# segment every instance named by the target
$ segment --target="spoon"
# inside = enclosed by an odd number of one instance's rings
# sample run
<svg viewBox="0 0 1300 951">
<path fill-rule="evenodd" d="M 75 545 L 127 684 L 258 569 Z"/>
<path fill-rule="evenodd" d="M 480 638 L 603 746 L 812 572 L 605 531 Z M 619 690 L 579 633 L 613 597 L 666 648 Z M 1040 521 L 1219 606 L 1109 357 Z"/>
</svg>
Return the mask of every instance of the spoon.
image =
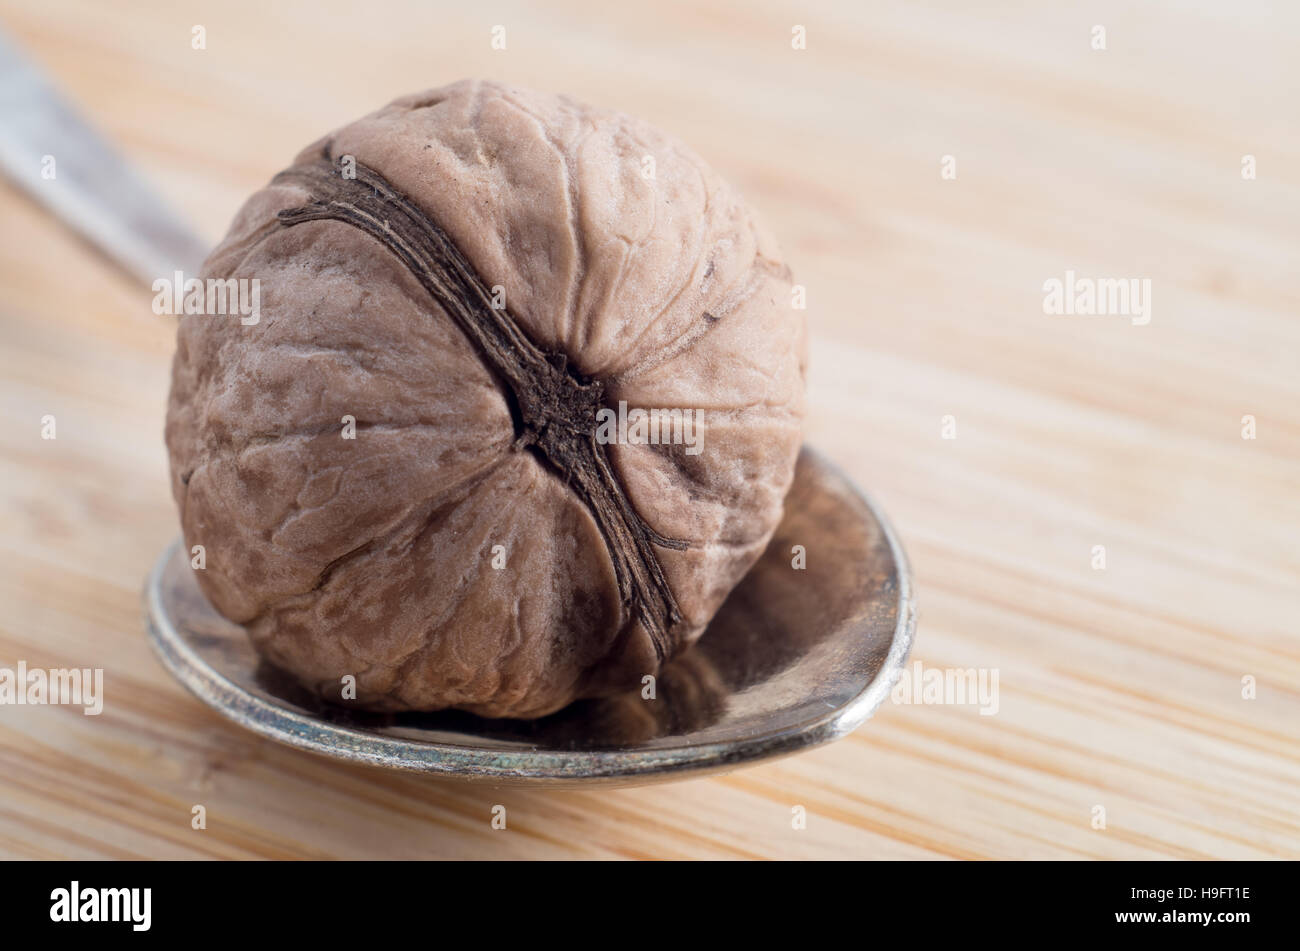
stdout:
<svg viewBox="0 0 1300 951">
<path fill-rule="evenodd" d="M 151 643 L 161 662 L 197 697 L 239 725 L 279 742 L 346 761 L 497 784 L 588 785 L 641 784 L 721 772 L 835 740 L 861 725 L 885 699 L 908 657 L 916 619 L 906 556 L 882 512 L 818 452 L 805 448 L 799 459 L 784 518 L 762 557 L 734 590 L 698 642 L 659 672 L 652 700 L 638 687 L 621 696 L 580 702 L 538 720 L 490 720 L 459 712 L 371 714 L 327 704 L 258 658 L 244 629 L 220 616 L 201 594 L 179 539 L 161 555 L 145 586 L 145 610 Z"/>
<path fill-rule="evenodd" d="M 817 451 L 803 450 L 785 506 L 785 516 L 765 553 L 732 593 L 697 643 L 659 671 L 652 698 L 637 688 L 622 696 L 581 701 L 538 721 L 488 720 L 458 712 L 382 715 L 329 706 L 259 659 L 243 629 L 220 616 L 201 594 L 179 539 L 162 553 L 146 582 L 144 597 L 149 640 L 163 665 L 198 698 L 243 727 L 286 744 L 348 761 L 496 784 L 636 784 L 721 772 L 829 742 L 859 727 L 885 699 L 908 657 L 915 623 L 911 576 L 902 547 L 881 511 Z M 0 34 L 0 168 L 130 273 L 149 282 L 181 271 L 194 276 L 205 246 L 112 148 L 87 125 L 36 69 Z"/>
</svg>

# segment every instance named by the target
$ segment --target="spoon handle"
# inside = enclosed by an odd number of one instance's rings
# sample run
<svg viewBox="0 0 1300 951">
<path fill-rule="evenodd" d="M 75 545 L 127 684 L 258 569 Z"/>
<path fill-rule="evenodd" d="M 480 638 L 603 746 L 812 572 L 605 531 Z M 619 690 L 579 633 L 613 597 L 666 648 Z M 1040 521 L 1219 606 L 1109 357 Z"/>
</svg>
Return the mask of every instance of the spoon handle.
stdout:
<svg viewBox="0 0 1300 951">
<path fill-rule="evenodd" d="M 197 274 L 208 247 L 128 164 L 76 111 L 13 43 L 0 32 L 0 167 L 13 181 L 135 277 L 151 283 L 181 270 L 188 276 Z"/>
</svg>

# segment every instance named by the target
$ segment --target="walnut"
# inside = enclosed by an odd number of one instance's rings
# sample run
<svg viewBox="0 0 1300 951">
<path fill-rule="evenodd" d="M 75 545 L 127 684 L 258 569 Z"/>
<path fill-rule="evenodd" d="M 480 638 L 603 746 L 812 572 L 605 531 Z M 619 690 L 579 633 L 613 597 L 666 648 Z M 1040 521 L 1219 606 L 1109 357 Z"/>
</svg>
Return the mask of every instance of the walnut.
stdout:
<svg viewBox="0 0 1300 951">
<path fill-rule="evenodd" d="M 778 523 L 800 445 L 806 346 L 803 313 L 791 307 L 790 276 L 771 237 L 740 197 L 685 147 L 636 119 L 573 101 L 490 82 L 467 81 L 399 100 L 315 143 L 246 203 L 204 267 L 204 278 L 260 282 L 258 321 L 192 313 L 180 321 L 166 431 L 173 485 L 187 545 L 206 548 L 199 584 L 220 613 L 245 626 L 261 654 L 327 699 L 343 700 L 344 677 L 355 676 L 356 706 L 379 710 L 461 709 L 486 716 L 535 717 L 634 685 L 700 636 L 719 605 L 762 552 Z"/>
</svg>

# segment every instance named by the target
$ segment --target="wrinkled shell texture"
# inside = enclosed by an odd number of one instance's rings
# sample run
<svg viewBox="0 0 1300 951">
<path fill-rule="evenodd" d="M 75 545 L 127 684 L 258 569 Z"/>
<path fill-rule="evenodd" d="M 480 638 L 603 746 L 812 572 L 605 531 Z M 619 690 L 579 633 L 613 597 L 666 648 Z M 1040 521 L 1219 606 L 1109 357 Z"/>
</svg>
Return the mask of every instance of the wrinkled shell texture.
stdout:
<svg viewBox="0 0 1300 951">
<path fill-rule="evenodd" d="M 204 267 L 203 277 L 259 279 L 261 319 L 247 327 L 236 317 L 193 315 L 181 319 L 165 433 L 186 546 L 205 546 L 201 588 L 223 615 L 245 626 L 259 652 L 324 697 L 339 701 L 343 676 L 356 676 L 357 706 L 382 710 L 462 709 L 485 716 L 533 717 L 638 683 L 660 666 L 645 628 L 621 603 L 612 561 L 594 517 L 561 476 L 534 453 L 518 449 L 507 393 L 466 336 L 386 246 L 346 222 L 321 220 L 283 228 L 275 214 L 310 200 L 298 184 L 272 184 L 250 197 Z M 447 232 L 489 286 L 503 285 L 510 314 L 531 341 L 605 384 L 605 406 L 702 409 L 702 453 L 686 454 L 682 445 L 607 445 L 612 469 L 640 518 L 658 534 L 690 543 L 686 550 L 654 549 L 683 618 L 669 633 L 679 649 L 699 636 L 728 593 L 761 554 L 779 521 L 800 443 L 806 345 L 802 312 L 791 307 L 790 276 L 771 237 L 736 193 L 689 150 L 640 121 L 568 99 L 487 82 L 468 81 L 398 100 L 305 149 L 297 162 L 313 161 L 325 146 L 377 171 Z M 341 438 L 345 414 L 356 419 L 356 439 Z M 654 178 L 643 175 L 645 155 L 654 157 Z M 506 567 L 491 565 L 498 544 Z"/>
</svg>

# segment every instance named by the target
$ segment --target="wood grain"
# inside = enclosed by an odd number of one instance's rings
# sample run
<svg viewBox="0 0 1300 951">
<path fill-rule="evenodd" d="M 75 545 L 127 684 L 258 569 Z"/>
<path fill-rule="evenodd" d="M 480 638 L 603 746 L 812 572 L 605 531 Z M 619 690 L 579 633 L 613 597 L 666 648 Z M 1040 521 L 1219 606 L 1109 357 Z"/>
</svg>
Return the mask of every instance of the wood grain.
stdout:
<svg viewBox="0 0 1300 951">
<path fill-rule="evenodd" d="M 641 789 L 588 792 L 491 791 L 342 766 L 244 734 L 189 697 L 155 662 L 143 638 L 138 591 L 153 558 L 176 531 L 161 436 L 173 326 L 150 312 L 148 290 L 128 281 L 12 186 L 0 186 L 0 665 L 104 666 L 108 703 L 98 719 L 64 707 L 0 707 L 0 854 L 12 857 L 871 857 L 875 858 L 1300 857 L 1300 288 L 1300 168 L 1298 7 L 1263 3 L 1025 4 L 804 3 L 500 4 L 488 15 L 473 4 L 270 4 L 3 0 L 0 22 L 212 241 L 219 237 L 241 201 L 318 135 L 403 93 L 472 75 L 562 91 L 641 115 L 692 144 L 764 210 L 807 292 L 813 329 L 810 440 L 847 468 L 891 513 L 913 559 L 922 611 L 915 656 L 926 665 L 997 668 L 1002 692 L 996 716 L 961 706 L 890 705 L 844 742 L 726 777 Z M 1152 322 L 1044 315 L 1042 283 L 1065 272 L 1152 280 Z M 40 439 L 42 415 L 58 417 L 58 440 Z M 508 807 L 508 830 L 489 828 L 495 803 Z M 807 26 L 808 49 L 791 50 L 792 25 Z M 190 829 L 194 803 L 207 806 L 208 829 Z M 507 50 L 489 48 L 494 24 L 507 26 Z M 1241 178 L 1242 155 L 1256 155 L 1258 179 Z M 807 807 L 807 829 L 791 829 L 791 806 Z M 941 156 L 956 157 L 957 179 L 940 178 Z M 1107 50 L 1089 48 L 1095 24 L 1106 27 Z M 191 49 L 192 25 L 206 27 L 207 49 Z M 940 438 L 943 416 L 955 416 L 957 439 Z M 1242 416 L 1256 417 L 1257 439 L 1242 439 Z M 1092 546 L 1105 545 L 1106 569 L 1092 569 Z M 1242 699 L 1245 675 L 1257 678 L 1257 699 Z M 1106 808 L 1106 829 L 1092 828 L 1093 807 Z"/>
</svg>

